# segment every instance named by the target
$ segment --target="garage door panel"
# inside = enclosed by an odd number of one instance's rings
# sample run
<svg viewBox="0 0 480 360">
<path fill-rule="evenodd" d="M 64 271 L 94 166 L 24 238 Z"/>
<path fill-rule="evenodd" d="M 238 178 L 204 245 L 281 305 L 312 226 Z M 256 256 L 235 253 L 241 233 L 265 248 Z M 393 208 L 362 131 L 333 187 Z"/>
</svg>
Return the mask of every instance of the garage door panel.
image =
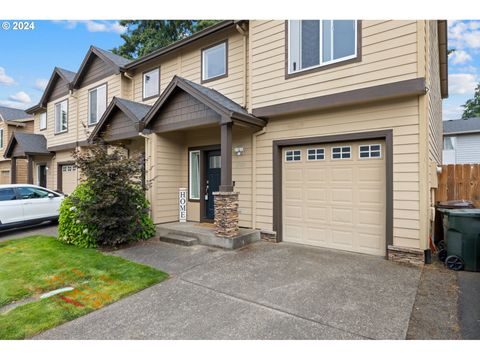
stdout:
<svg viewBox="0 0 480 360">
<path fill-rule="evenodd" d="M 335 182 L 336 183 L 352 183 L 354 174 L 353 173 L 353 169 L 349 167 L 337 167 L 331 169 L 331 181 Z M 339 161 L 343 161 L 341 160 L 336 160 Z"/>
<path fill-rule="evenodd" d="M 385 235 L 386 187 L 384 158 L 378 159 L 359 159 L 357 150 L 360 143 L 350 143 L 330 145 L 321 144 L 294 148 L 302 151 L 302 161 L 283 162 L 282 195 L 284 240 L 311 245 L 383 256 L 386 250 Z M 331 159 L 331 146 L 351 146 L 351 159 Z M 306 156 L 308 148 L 325 148 L 325 160 L 307 160 Z"/>
</svg>

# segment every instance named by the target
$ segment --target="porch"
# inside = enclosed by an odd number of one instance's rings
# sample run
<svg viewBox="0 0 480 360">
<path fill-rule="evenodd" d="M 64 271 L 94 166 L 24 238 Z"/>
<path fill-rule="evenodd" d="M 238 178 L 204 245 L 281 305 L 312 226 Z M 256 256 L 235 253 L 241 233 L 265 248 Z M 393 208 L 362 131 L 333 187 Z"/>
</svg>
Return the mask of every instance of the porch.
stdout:
<svg viewBox="0 0 480 360">
<path fill-rule="evenodd" d="M 216 235 L 215 230 L 215 225 L 210 223 L 188 222 L 181 223 L 176 222 L 157 225 L 156 235 L 163 241 L 188 246 L 199 244 L 229 249 L 236 249 L 260 240 L 260 231 L 252 229 L 240 228 L 237 235 L 230 237 L 224 237 Z"/>
</svg>

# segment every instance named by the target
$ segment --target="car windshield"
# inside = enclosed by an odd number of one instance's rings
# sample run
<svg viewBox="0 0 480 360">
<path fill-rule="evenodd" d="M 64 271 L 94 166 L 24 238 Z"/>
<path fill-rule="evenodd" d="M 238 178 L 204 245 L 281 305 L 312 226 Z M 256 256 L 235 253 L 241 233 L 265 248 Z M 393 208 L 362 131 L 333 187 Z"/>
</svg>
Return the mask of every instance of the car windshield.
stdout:
<svg viewBox="0 0 480 360">
<path fill-rule="evenodd" d="M 49 192 L 45 190 L 37 188 L 27 187 L 19 187 L 18 190 L 20 194 L 21 199 L 28 199 L 43 198 L 48 197 Z"/>
</svg>

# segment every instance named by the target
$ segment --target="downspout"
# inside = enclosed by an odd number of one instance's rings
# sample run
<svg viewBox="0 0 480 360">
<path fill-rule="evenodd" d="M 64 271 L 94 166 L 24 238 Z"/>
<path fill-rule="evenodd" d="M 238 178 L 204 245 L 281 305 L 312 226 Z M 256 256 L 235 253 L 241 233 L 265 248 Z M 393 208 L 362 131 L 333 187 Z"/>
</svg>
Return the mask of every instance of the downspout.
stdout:
<svg viewBox="0 0 480 360">
<path fill-rule="evenodd" d="M 240 24 L 236 24 L 236 29 L 243 37 L 243 60 L 244 64 L 243 83 L 243 98 L 242 105 L 244 108 L 248 108 L 247 99 L 247 90 L 248 68 L 248 31 L 243 28 Z"/>
<path fill-rule="evenodd" d="M 252 134 L 252 194 L 251 198 L 252 206 L 252 220 L 251 218 L 252 225 L 252 229 L 256 229 L 256 207 L 257 209 L 256 202 L 257 193 L 256 180 L 256 159 L 257 141 L 257 137 L 266 133 L 265 127 L 259 131 Z"/>
<path fill-rule="evenodd" d="M 153 180 L 155 176 L 152 177 L 152 174 L 154 167 L 153 161 L 151 160 L 153 156 L 152 143 L 150 136 L 143 133 L 142 131 L 137 134 L 145 139 L 145 182 L 148 188 L 147 191 L 147 197 L 150 204 L 150 216 L 153 220 L 153 210 L 154 206 L 153 201 L 153 186 L 148 186 Z"/>
</svg>

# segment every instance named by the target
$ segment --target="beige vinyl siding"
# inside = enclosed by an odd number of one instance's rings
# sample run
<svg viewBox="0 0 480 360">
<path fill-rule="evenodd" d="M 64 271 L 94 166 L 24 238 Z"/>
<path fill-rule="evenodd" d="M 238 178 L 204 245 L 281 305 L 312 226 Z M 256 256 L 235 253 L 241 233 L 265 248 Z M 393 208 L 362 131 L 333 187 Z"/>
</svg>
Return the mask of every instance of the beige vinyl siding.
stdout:
<svg viewBox="0 0 480 360">
<path fill-rule="evenodd" d="M 256 162 L 254 168 L 256 175 L 256 202 L 252 205 L 256 207 L 256 228 L 272 230 L 272 140 L 318 136 L 379 130 L 393 129 L 393 145 L 394 235 L 394 245 L 415 248 L 419 248 L 419 219 L 420 213 L 419 190 L 419 115 L 418 98 L 403 100 L 339 109 L 330 111 L 271 119 L 267 125 L 265 134 L 257 137 Z"/>
<path fill-rule="evenodd" d="M 55 146 L 63 144 L 70 143 L 77 141 L 77 133 L 79 124 L 77 122 L 77 102 L 74 96 L 67 95 L 50 102 L 47 105 L 47 129 L 42 132 L 46 138 L 48 147 Z M 68 129 L 66 132 L 55 134 L 55 104 L 63 101 L 64 100 L 68 100 Z"/>
<path fill-rule="evenodd" d="M 245 69 L 243 36 L 234 29 L 233 29 L 212 36 L 194 43 L 174 53 L 155 60 L 136 70 L 133 81 L 134 87 L 134 101 L 143 102 L 142 91 L 143 84 L 142 77 L 142 73 L 160 66 L 160 93 L 162 93 L 175 75 L 182 77 L 200 84 L 201 82 L 201 49 L 208 46 L 224 40 L 228 38 L 228 76 L 211 82 L 205 83 L 206 87 L 213 88 L 233 100 L 243 105 L 244 101 L 244 77 Z M 157 96 L 144 102 L 151 105 L 157 100 Z"/>
<path fill-rule="evenodd" d="M 429 90 L 427 93 L 428 111 L 428 130 L 429 152 L 429 159 L 437 164 L 441 164 L 441 157 L 443 145 L 442 143 L 443 135 L 442 110 L 442 102 L 440 88 L 439 59 L 437 25 L 437 20 L 429 20 L 427 23 L 428 35 L 427 39 L 428 49 L 428 55 L 426 64 L 427 68 L 427 86 Z"/>
<path fill-rule="evenodd" d="M 94 126 L 88 126 L 88 121 L 89 103 L 88 105 L 89 90 L 93 89 L 103 84 L 107 84 L 107 107 L 111 101 L 114 96 L 121 97 L 121 75 L 117 74 L 118 75 L 113 75 L 90 84 L 77 90 L 76 94 L 79 109 L 78 114 L 79 131 L 78 132 L 78 141 L 83 141 L 87 139 L 92 130 L 93 130 Z M 87 130 L 85 130 L 85 126 L 87 126 Z"/>
<path fill-rule="evenodd" d="M 252 107 L 255 108 L 313 97 L 405 80 L 417 77 L 417 22 L 413 20 L 403 21 L 374 21 L 368 20 L 362 21 L 362 58 L 361 62 L 343 65 L 308 74 L 303 74 L 289 79 L 285 79 L 286 64 L 285 59 L 285 21 L 276 20 L 274 21 L 250 21 L 250 29 L 252 60 L 251 68 L 252 86 Z"/>
<path fill-rule="evenodd" d="M 8 160 L 4 160 L 6 161 L 0 161 L 0 185 L 6 184 L 10 184 L 11 182 L 11 162 Z"/>
<path fill-rule="evenodd" d="M 3 146 L 4 147 L 0 148 L 0 160 L 3 160 L 4 158 L 5 151 L 8 145 L 10 138 L 11 135 L 10 130 L 10 126 L 5 123 L 6 122 L 0 121 L 0 129 L 3 129 Z"/>
</svg>

